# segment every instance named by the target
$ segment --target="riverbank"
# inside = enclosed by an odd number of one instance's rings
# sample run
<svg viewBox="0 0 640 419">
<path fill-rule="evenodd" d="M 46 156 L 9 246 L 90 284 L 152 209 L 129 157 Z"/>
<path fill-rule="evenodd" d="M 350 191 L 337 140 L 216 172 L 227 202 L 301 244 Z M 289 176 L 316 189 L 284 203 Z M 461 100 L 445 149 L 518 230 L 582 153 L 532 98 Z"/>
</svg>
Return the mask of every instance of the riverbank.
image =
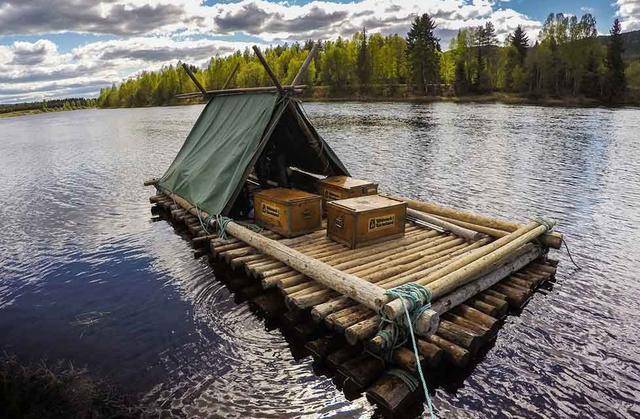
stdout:
<svg viewBox="0 0 640 419">
<path fill-rule="evenodd" d="M 60 112 L 67 111 L 85 109 L 90 109 L 94 107 L 82 107 L 80 108 L 67 109 L 61 108 L 34 109 L 30 109 L 8 112 L 0 113 L 0 119 L 5 118 L 9 118 L 22 116 L 42 114 L 43 113 Z"/>
<path fill-rule="evenodd" d="M 498 103 L 512 105 L 524 105 L 558 107 L 582 107 L 586 108 L 601 107 L 607 108 L 634 107 L 640 106 L 640 100 L 630 99 L 624 102 L 612 105 L 599 100 L 582 97 L 567 96 L 563 97 L 531 97 L 508 93 L 497 92 L 480 95 L 450 96 L 423 96 L 404 94 L 387 96 L 383 95 L 365 95 L 356 93 L 339 96 L 332 96 L 325 93 L 320 94 L 316 91 L 312 91 L 299 97 L 305 102 L 379 102 L 387 102 L 400 103 L 404 102 L 423 103 L 447 102 L 454 103 L 476 103 L 480 104 L 491 103 Z M 201 98 L 195 98 L 172 103 L 168 106 L 199 104 L 205 103 Z"/>
<path fill-rule="evenodd" d="M 325 97 L 303 96 L 303 100 L 309 102 L 346 102 L 351 101 L 374 102 L 404 102 L 427 103 L 443 102 L 460 103 L 499 103 L 511 105 L 528 105 L 558 107 L 583 107 L 587 108 L 596 107 L 636 107 L 640 106 L 640 101 L 627 101 L 623 103 L 612 105 L 599 100 L 582 97 L 530 97 L 507 93 L 489 93 L 491 94 L 456 96 L 418 96 L 412 95 L 392 97 L 360 95 L 352 95 L 341 97 Z"/>
</svg>

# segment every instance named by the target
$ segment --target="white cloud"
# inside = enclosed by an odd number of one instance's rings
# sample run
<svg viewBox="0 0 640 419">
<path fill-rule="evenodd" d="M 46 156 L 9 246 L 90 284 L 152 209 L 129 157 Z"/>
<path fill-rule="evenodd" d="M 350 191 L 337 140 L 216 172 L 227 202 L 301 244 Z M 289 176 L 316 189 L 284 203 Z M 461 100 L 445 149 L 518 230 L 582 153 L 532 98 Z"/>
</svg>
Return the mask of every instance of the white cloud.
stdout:
<svg viewBox="0 0 640 419">
<path fill-rule="evenodd" d="M 620 18 L 622 25 L 622 29 L 625 31 L 640 30 L 640 0 L 617 0 L 616 4 L 618 8 L 618 15 Z"/>
<path fill-rule="evenodd" d="M 0 64 L 0 78 L 0 101 L 33 100 L 54 97 L 85 95 L 95 95 L 100 89 L 142 70 L 154 70 L 181 60 L 198 65 L 203 65 L 214 55 L 224 55 L 249 47 L 250 43 L 211 40 L 179 41 L 168 38 L 154 37 L 140 37 L 128 39 L 95 42 L 74 49 L 68 53 L 60 54 L 54 44 L 47 40 L 39 40 L 33 43 L 25 42 L 16 42 L 10 46 L 0 46 Z M 32 65 L 36 60 L 38 65 Z"/>
</svg>

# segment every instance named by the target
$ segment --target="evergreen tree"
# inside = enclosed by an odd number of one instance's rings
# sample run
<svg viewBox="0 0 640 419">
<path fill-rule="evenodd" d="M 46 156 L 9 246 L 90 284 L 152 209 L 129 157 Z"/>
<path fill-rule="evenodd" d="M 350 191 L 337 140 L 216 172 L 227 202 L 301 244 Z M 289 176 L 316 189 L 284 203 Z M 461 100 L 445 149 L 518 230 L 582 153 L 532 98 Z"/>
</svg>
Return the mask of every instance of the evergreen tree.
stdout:
<svg viewBox="0 0 640 419">
<path fill-rule="evenodd" d="M 426 92 L 426 84 L 435 83 L 439 80 L 439 71 L 440 67 L 439 58 L 440 50 L 439 39 L 435 37 L 434 32 L 436 26 L 433 20 L 429 15 L 425 13 L 414 20 L 410 29 L 407 35 L 407 56 L 414 82 L 420 92 Z"/>
<path fill-rule="evenodd" d="M 529 41 L 528 37 L 520 25 L 519 24 L 512 34 L 509 35 L 508 40 L 509 45 L 513 47 L 517 50 L 520 64 L 524 64 L 524 63 L 529 45 Z"/>
<path fill-rule="evenodd" d="M 606 89 L 608 102 L 613 102 L 619 100 L 624 94 L 626 90 L 626 82 L 624 68 L 624 64 L 622 56 L 624 49 L 623 40 L 621 34 L 621 26 L 619 20 L 615 19 L 612 29 L 610 31 L 611 34 L 607 48 L 606 62 L 607 74 Z"/>
<path fill-rule="evenodd" d="M 476 52 L 476 76 L 474 82 L 474 89 L 479 93 L 485 92 L 491 89 L 490 80 L 489 76 L 487 72 L 486 58 L 489 48 L 497 45 L 497 39 L 494 26 L 491 22 L 487 22 L 484 27 L 480 26 L 475 30 L 474 37 Z"/>
<path fill-rule="evenodd" d="M 600 79 L 598 71 L 598 64 L 594 52 L 590 51 L 588 55 L 587 62 L 582 78 L 580 85 L 582 94 L 590 98 L 598 98 L 600 94 Z"/>
<path fill-rule="evenodd" d="M 467 81 L 467 73 L 463 59 L 457 59 L 455 66 L 455 77 L 454 88 L 456 95 L 460 96 L 468 93 L 469 87 Z"/>
<path fill-rule="evenodd" d="M 360 39 L 358 46 L 357 69 L 357 73 L 360 86 L 363 91 L 367 89 L 371 79 L 372 69 L 371 54 L 369 48 L 366 31 L 366 28 L 363 27 L 362 33 Z"/>
</svg>

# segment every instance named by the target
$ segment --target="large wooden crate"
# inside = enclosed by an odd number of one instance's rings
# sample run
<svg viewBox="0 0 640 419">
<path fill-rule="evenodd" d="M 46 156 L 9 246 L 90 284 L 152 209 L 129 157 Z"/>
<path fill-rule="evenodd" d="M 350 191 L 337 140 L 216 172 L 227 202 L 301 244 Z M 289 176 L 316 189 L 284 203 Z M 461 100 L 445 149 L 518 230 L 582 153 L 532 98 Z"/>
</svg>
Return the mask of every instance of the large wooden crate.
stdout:
<svg viewBox="0 0 640 419">
<path fill-rule="evenodd" d="M 256 224 L 287 237 L 294 237 L 314 231 L 321 227 L 321 196 L 294 189 L 280 188 L 274 188 L 260 191 L 254 195 L 254 209 Z"/>
<path fill-rule="evenodd" d="M 407 203 L 376 195 L 332 201 L 327 203 L 327 234 L 330 239 L 348 246 L 353 249 L 365 245 L 375 243 L 400 237 L 404 235 Z"/>
<path fill-rule="evenodd" d="M 361 196 L 377 195 L 378 184 L 369 181 L 357 179 L 346 176 L 332 176 L 319 181 L 318 182 L 318 186 L 319 192 L 322 197 L 323 207 L 326 211 L 326 203 L 331 201 L 351 198 Z"/>
</svg>

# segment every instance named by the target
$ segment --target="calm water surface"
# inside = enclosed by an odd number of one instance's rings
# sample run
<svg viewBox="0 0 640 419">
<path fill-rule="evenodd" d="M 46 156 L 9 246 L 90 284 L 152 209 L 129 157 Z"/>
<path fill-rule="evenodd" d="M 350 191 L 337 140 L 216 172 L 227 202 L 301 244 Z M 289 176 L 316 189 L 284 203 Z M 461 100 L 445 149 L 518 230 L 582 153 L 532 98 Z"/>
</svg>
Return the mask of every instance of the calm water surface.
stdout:
<svg viewBox="0 0 640 419">
<path fill-rule="evenodd" d="M 299 359 L 279 330 L 269 330 L 245 303 L 237 304 L 204 260 L 193 260 L 191 248 L 166 222 L 151 222 L 147 197 L 153 192 L 141 186 L 141 180 L 164 173 L 200 111 L 201 106 L 162 108 L 76 111 L 0 120 L 0 221 L 0 348 L 25 360 L 66 359 L 106 378 L 160 411 L 185 416 L 370 416 L 375 411 L 364 398 L 349 402 L 327 377 L 314 375 L 310 357 Z M 557 218 L 583 271 L 575 271 L 563 253 L 554 290 L 537 294 L 521 315 L 509 317 L 495 344 L 482 362 L 459 384 L 436 389 L 435 404 L 440 416 L 640 417 L 640 280 L 640 110 L 568 109 L 494 105 L 345 103 L 305 105 L 309 116 L 355 176 L 377 180 L 385 190 L 523 221 L 538 214 Z"/>
</svg>

